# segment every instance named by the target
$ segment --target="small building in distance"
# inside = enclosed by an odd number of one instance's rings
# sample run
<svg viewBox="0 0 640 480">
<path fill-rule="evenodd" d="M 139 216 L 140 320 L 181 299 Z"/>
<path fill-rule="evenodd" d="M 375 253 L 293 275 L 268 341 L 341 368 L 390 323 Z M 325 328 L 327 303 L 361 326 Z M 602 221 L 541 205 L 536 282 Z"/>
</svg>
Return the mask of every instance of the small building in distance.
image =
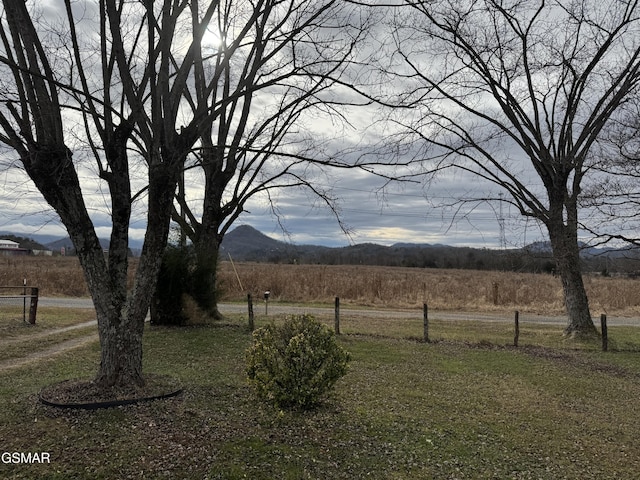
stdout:
<svg viewBox="0 0 640 480">
<path fill-rule="evenodd" d="M 0 239 L 0 255 L 5 256 L 9 256 L 28 255 L 30 250 L 24 248 L 20 248 L 19 243 L 10 240 L 4 239 Z"/>
</svg>

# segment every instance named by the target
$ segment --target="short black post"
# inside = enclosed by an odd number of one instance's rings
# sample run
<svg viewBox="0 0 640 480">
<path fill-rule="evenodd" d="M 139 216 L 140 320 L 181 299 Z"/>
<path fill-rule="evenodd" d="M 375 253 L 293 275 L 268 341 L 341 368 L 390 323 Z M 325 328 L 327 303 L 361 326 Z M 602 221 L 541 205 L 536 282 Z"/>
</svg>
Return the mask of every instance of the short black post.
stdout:
<svg viewBox="0 0 640 480">
<path fill-rule="evenodd" d="M 335 310 L 334 327 L 335 333 L 336 335 L 340 335 L 340 302 L 339 297 L 335 296 Z"/>
<path fill-rule="evenodd" d="M 602 343 L 602 350 L 606 352 L 607 350 L 608 352 L 608 340 L 607 319 L 606 314 L 601 314 L 600 320 L 601 320 Z"/>
<path fill-rule="evenodd" d="M 514 346 L 518 348 L 519 335 L 520 331 L 519 326 L 519 311 L 515 311 L 515 323 L 514 342 Z"/>
<path fill-rule="evenodd" d="M 254 329 L 254 317 L 253 304 L 252 297 L 251 293 L 248 293 L 247 297 L 248 303 L 249 328 L 252 333 Z"/>
<path fill-rule="evenodd" d="M 429 334 L 428 329 L 429 331 L 428 311 L 428 307 L 426 303 L 424 303 L 423 306 L 423 339 L 425 343 L 430 343 Z"/>
</svg>

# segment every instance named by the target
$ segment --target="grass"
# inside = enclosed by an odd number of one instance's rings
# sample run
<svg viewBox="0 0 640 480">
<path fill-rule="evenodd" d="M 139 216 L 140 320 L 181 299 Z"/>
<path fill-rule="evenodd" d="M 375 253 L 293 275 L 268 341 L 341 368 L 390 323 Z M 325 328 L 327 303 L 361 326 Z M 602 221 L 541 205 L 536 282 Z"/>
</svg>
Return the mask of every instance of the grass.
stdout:
<svg viewBox="0 0 640 480">
<path fill-rule="evenodd" d="M 54 346 L 62 342 L 86 336 L 97 332 L 96 326 L 91 327 L 86 327 L 64 332 L 48 335 L 37 340 L 37 348 L 41 350 Z M 2 350 L 0 350 L 0 362 L 9 359 L 17 357 L 23 357 L 33 352 L 34 348 L 33 342 L 23 338 L 19 342 L 11 343 L 7 345 L 2 345 Z"/>
<path fill-rule="evenodd" d="M 26 356 L 36 349 L 43 350 L 65 341 L 85 336 L 96 332 L 96 326 L 88 326 L 57 332 L 56 330 L 63 329 L 96 319 L 95 311 L 91 309 L 70 309 L 51 307 L 39 308 L 36 324 L 25 323 L 22 319 L 6 308 L 2 310 L 3 316 L 0 322 L 0 362 L 13 358 Z M 21 308 L 15 307 L 19 312 L 21 318 Z"/>
<path fill-rule="evenodd" d="M 22 307 L 5 307 L 0 310 L 0 344 L 3 340 L 10 339 L 29 338 L 49 331 L 75 325 L 79 323 L 97 319 L 95 310 L 91 309 L 71 309 L 55 307 L 38 307 L 37 314 L 36 323 L 32 325 L 22 320 Z"/>
<path fill-rule="evenodd" d="M 433 321 L 433 343 L 427 344 L 411 339 L 417 334 L 400 321 L 387 325 L 386 333 L 340 335 L 339 341 L 353 356 L 348 375 L 339 381 L 334 396 L 318 410 L 304 414 L 278 411 L 257 401 L 244 380 L 244 352 L 251 342 L 243 319 L 237 316 L 224 324 L 194 328 L 149 328 L 145 334 L 145 368 L 150 372 L 172 375 L 181 381 L 186 389 L 180 398 L 94 412 L 52 410 L 36 403 L 36 394 L 42 386 L 69 378 L 92 376 L 99 357 L 97 343 L 47 361 L 0 374 L 0 438 L 3 452 L 50 452 L 52 463 L 41 465 L 0 464 L 0 478 L 84 479 L 139 478 L 306 479 L 351 478 L 403 479 L 410 478 L 443 479 L 512 478 L 517 479 L 615 479 L 636 477 L 640 464 L 640 445 L 636 440 L 640 425 L 637 403 L 640 393 L 640 364 L 636 361 L 640 335 L 636 328 L 610 327 L 610 337 L 630 348 L 603 354 L 594 344 L 565 344 L 558 327 L 540 325 L 522 330 L 521 348 L 510 347 L 504 324 Z"/>
</svg>

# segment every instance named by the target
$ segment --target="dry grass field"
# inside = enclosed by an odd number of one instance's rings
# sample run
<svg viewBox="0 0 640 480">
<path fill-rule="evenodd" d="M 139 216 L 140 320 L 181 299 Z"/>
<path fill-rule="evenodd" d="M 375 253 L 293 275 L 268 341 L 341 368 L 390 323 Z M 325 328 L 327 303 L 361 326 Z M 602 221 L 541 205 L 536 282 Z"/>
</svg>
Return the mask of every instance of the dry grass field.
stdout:
<svg viewBox="0 0 640 480">
<path fill-rule="evenodd" d="M 271 300 L 286 302 L 331 303 L 337 295 L 342 303 L 355 305 L 408 308 L 421 307 L 424 302 L 436 310 L 494 311 L 519 311 L 542 314 L 560 314 L 564 312 L 561 279 L 547 274 L 536 274 L 508 272 L 360 266 L 288 265 L 253 264 L 249 263 L 235 264 L 236 275 L 230 262 L 221 262 L 219 276 L 223 300 L 241 300 L 249 290 L 260 296 L 265 289 L 271 291 Z M 634 317 L 640 313 L 640 281 L 626 278 L 609 278 L 586 275 L 585 281 L 594 315 L 603 313 Z"/>
<path fill-rule="evenodd" d="M 0 286 L 21 286 L 26 278 L 27 285 L 40 288 L 40 296 L 59 296 L 84 297 L 89 295 L 85 279 L 77 257 L 36 257 L 26 256 L 22 257 L 0 257 Z M 137 263 L 137 259 L 132 259 L 134 268 Z M 131 280 L 133 275 L 133 270 L 130 274 Z"/>
<path fill-rule="evenodd" d="M 249 263 L 235 263 L 235 272 L 231 262 L 221 262 L 219 270 L 220 301 L 243 301 L 248 291 L 261 298 L 263 292 L 269 290 L 273 301 L 286 302 L 331 304 L 337 295 L 345 305 L 409 308 L 419 307 L 425 302 L 432 308 L 441 310 L 490 311 L 514 311 L 543 314 L 558 314 L 563 312 L 563 300 L 560 279 L 550 275 L 507 272 L 360 266 L 284 265 Z M 21 285 L 25 277 L 29 285 L 39 287 L 41 296 L 87 296 L 88 292 L 77 258 L 12 257 L 0 259 L 0 286 Z M 587 275 L 585 279 L 593 314 L 607 313 L 611 315 L 636 316 L 640 314 L 640 281 L 627 278 L 609 278 Z M 134 271 L 137 260 L 132 260 Z"/>
</svg>

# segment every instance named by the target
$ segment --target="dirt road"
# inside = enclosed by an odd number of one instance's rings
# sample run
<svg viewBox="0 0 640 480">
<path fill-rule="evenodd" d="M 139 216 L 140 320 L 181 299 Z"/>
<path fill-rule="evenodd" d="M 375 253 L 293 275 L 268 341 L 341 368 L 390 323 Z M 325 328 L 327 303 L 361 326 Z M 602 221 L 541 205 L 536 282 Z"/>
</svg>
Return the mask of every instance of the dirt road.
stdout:
<svg viewBox="0 0 640 480">
<path fill-rule="evenodd" d="M 429 310 L 429 318 L 440 320 L 460 321 L 462 320 L 512 323 L 514 319 L 514 312 L 458 312 Z M 422 319 L 423 314 L 422 309 L 399 309 L 367 308 L 341 307 L 340 312 L 341 317 L 347 318 L 350 316 L 380 318 L 411 318 Z M 313 315 L 334 316 L 334 307 L 316 307 L 281 304 L 270 302 L 266 310 L 269 315 L 294 314 L 309 313 Z M 64 298 L 41 297 L 38 305 L 69 308 L 94 308 L 90 298 Z M 521 312 L 519 320 L 523 322 L 564 325 L 567 321 L 566 316 L 540 315 Z M 609 326 L 640 326 L 640 318 L 634 317 L 624 317 L 609 315 L 606 320 Z M 219 309 L 222 314 L 247 314 L 247 304 L 223 303 L 219 305 Z M 265 315 L 265 305 L 263 301 L 255 301 L 254 306 L 254 314 L 259 315 Z M 594 324 L 599 325 L 600 317 L 594 317 Z"/>
</svg>

